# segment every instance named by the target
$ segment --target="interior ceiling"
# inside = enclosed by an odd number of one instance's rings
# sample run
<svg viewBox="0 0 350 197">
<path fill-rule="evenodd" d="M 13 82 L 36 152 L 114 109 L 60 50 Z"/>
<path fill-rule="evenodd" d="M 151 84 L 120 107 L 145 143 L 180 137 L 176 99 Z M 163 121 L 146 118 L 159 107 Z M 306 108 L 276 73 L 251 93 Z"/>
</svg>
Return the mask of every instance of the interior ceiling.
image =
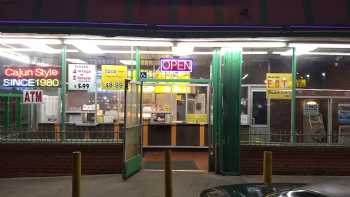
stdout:
<svg viewBox="0 0 350 197">
<path fill-rule="evenodd" d="M 125 41 L 129 40 L 156 41 L 170 41 L 175 44 L 179 42 L 186 42 L 190 41 L 195 42 L 212 41 L 219 42 L 240 42 L 249 41 L 253 42 L 262 41 L 268 42 L 270 41 L 297 42 L 320 43 L 335 43 L 350 44 L 350 38 L 325 38 L 294 37 L 260 38 L 222 38 L 200 39 L 189 39 L 139 38 L 116 37 Z M 129 51 L 135 51 L 135 47 L 125 46 L 97 45 L 101 50 L 116 51 L 124 51 L 125 53 L 86 54 L 72 44 L 66 44 L 68 58 L 80 59 L 93 64 L 108 64 L 106 63 L 116 64 L 120 63 L 120 60 L 128 60 L 135 57 L 135 52 L 131 53 L 126 53 Z M 20 49 L 19 51 L 15 51 L 15 53 L 26 55 L 32 58 L 43 59 L 55 58 L 52 62 L 59 61 L 60 51 L 64 46 L 61 44 L 48 44 L 46 45 L 58 51 L 54 54 L 35 52 L 25 43 L 17 43 L 15 44 L 0 44 L 0 47 L 4 49 Z M 76 39 L 78 38 L 83 39 L 114 40 L 117 38 L 107 38 L 95 36 L 73 35 L 49 35 L 27 34 L 0 34 L 0 39 L 13 38 L 31 39 L 35 38 L 42 39 Z M 268 53 L 270 55 L 246 55 L 243 57 L 249 57 L 249 56 L 260 59 L 264 59 L 271 58 L 271 56 L 279 56 L 279 54 L 272 55 L 273 52 L 285 52 L 291 49 L 289 48 L 267 48 L 244 48 L 243 52 L 254 52 L 263 51 Z M 159 59 L 163 57 L 170 57 L 173 55 L 159 54 L 141 54 L 141 65 L 146 66 L 157 64 L 159 64 Z M 339 56 L 344 56 L 344 60 L 350 59 L 346 56 L 342 55 L 301 55 L 297 57 L 301 60 L 322 60 L 322 59 L 331 61 Z M 205 55 L 191 55 L 191 58 L 195 59 L 198 65 L 206 64 L 210 64 L 211 60 L 211 54 L 207 54 Z M 335 53 L 350 53 L 350 48 L 340 49 L 328 48 L 319 48 L 312 51 L 312 52 Z M 149 51 L 167 52 L 171 51 L 171 47 L 158 47 L 144 46 L 139 49 L 144 52 Z M 211 47 L 194 48 L 194 52 L 212 52 L 213 48 Z M 289 56 L 281 56 L 282 58 L 286 58 Z"/>
</svg>

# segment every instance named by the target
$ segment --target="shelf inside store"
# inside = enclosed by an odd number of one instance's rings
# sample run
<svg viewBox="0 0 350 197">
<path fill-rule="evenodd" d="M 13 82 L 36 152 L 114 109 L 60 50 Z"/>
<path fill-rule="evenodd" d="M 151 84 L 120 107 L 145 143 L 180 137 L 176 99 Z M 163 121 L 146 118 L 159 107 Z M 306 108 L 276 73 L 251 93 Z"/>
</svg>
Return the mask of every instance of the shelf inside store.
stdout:
<svg viewBox="0 0 350 197">
<path fill-rule="evenodd" d="M 96 126 L 99 124 L 97 123 L 88 123 L 74 122 L 65 122 L 65 124 L 69 124 L 79 126 Z"/>
<path fill-rule="evenodd" d="M 74 114 L 89 113 L 96 113 L 96 111 L 94 110 L 67 110 L 66 113 Z"/>
</svg>

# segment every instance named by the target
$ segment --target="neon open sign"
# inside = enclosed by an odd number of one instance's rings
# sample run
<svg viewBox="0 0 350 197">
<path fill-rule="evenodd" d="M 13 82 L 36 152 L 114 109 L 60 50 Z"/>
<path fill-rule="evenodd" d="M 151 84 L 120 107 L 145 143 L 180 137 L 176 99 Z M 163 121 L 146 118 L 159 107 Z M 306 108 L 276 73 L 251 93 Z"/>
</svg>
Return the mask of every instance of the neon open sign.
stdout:
<svg viewBox="0 0 350 197">
<path fill-rule="evenodd" d="M 193 60 L 191 59 L 187 59 L 169 58 L 161 58 L 160 61 L 161 65 L 160 70 L 166 72 L 164 71 L 181 72 L 192 72 Z"/>
</svg>

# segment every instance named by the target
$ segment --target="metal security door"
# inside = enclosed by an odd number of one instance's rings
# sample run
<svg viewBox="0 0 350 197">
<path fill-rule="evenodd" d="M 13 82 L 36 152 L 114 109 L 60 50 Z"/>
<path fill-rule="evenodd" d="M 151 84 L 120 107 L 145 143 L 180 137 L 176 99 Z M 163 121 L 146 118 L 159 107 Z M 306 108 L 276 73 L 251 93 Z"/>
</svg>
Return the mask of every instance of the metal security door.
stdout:
<svg viewBox="0 0 350 197">
<path fill-rule="evenodd" d="M 249 97 L 249 101 L 250 131 L 249 129 L 250 134 L 249 141 L 252 143 L 258 143 L 265 142 L 269 141 L 269 134 L 270 112 L 270 106 L 269 101 L 266 96 L 266 90 L 265 88 L 261 88 L 251 87 L 249 93 L 250 91 Z"/>
<path fill-rule="evenodd" d="M 126 179 L 131 176 L 138 172 L 141 168 L 142 156 L 142 148 L 141 144 L 142 132 L 142 83 L 133 81 L 126 80 L 125 85 L 125 95 L 124 118 L 124 127 L 123 131 L 124 137 L 124 157 L 123 174 L 123 178 Z"/>
</svg>

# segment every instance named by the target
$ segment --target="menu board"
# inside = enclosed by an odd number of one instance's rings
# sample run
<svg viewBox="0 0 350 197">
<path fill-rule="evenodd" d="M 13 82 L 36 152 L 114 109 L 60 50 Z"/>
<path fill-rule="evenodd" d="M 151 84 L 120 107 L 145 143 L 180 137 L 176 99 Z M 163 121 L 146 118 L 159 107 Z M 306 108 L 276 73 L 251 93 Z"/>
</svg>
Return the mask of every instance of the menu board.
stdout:
<svg viewBox="0 0 350 197">
<path fill-rule="evenodd" d="M 127 66 L 109 65 L 102 65 L 101 71 L 102 69 L 101 80 L 101 85 L 103 90 L 124 90 L 125 83 L 125 79 L 127 79 L 128 72 L 127 70 Z"/>
<path fill-rule="evenodd" d="M 69 64 L 68 67 L 68 89 L 71 90 L 85 90 L 94 91 L 96 87 L 96 65 L 80 64 Z"/>
</svg>

